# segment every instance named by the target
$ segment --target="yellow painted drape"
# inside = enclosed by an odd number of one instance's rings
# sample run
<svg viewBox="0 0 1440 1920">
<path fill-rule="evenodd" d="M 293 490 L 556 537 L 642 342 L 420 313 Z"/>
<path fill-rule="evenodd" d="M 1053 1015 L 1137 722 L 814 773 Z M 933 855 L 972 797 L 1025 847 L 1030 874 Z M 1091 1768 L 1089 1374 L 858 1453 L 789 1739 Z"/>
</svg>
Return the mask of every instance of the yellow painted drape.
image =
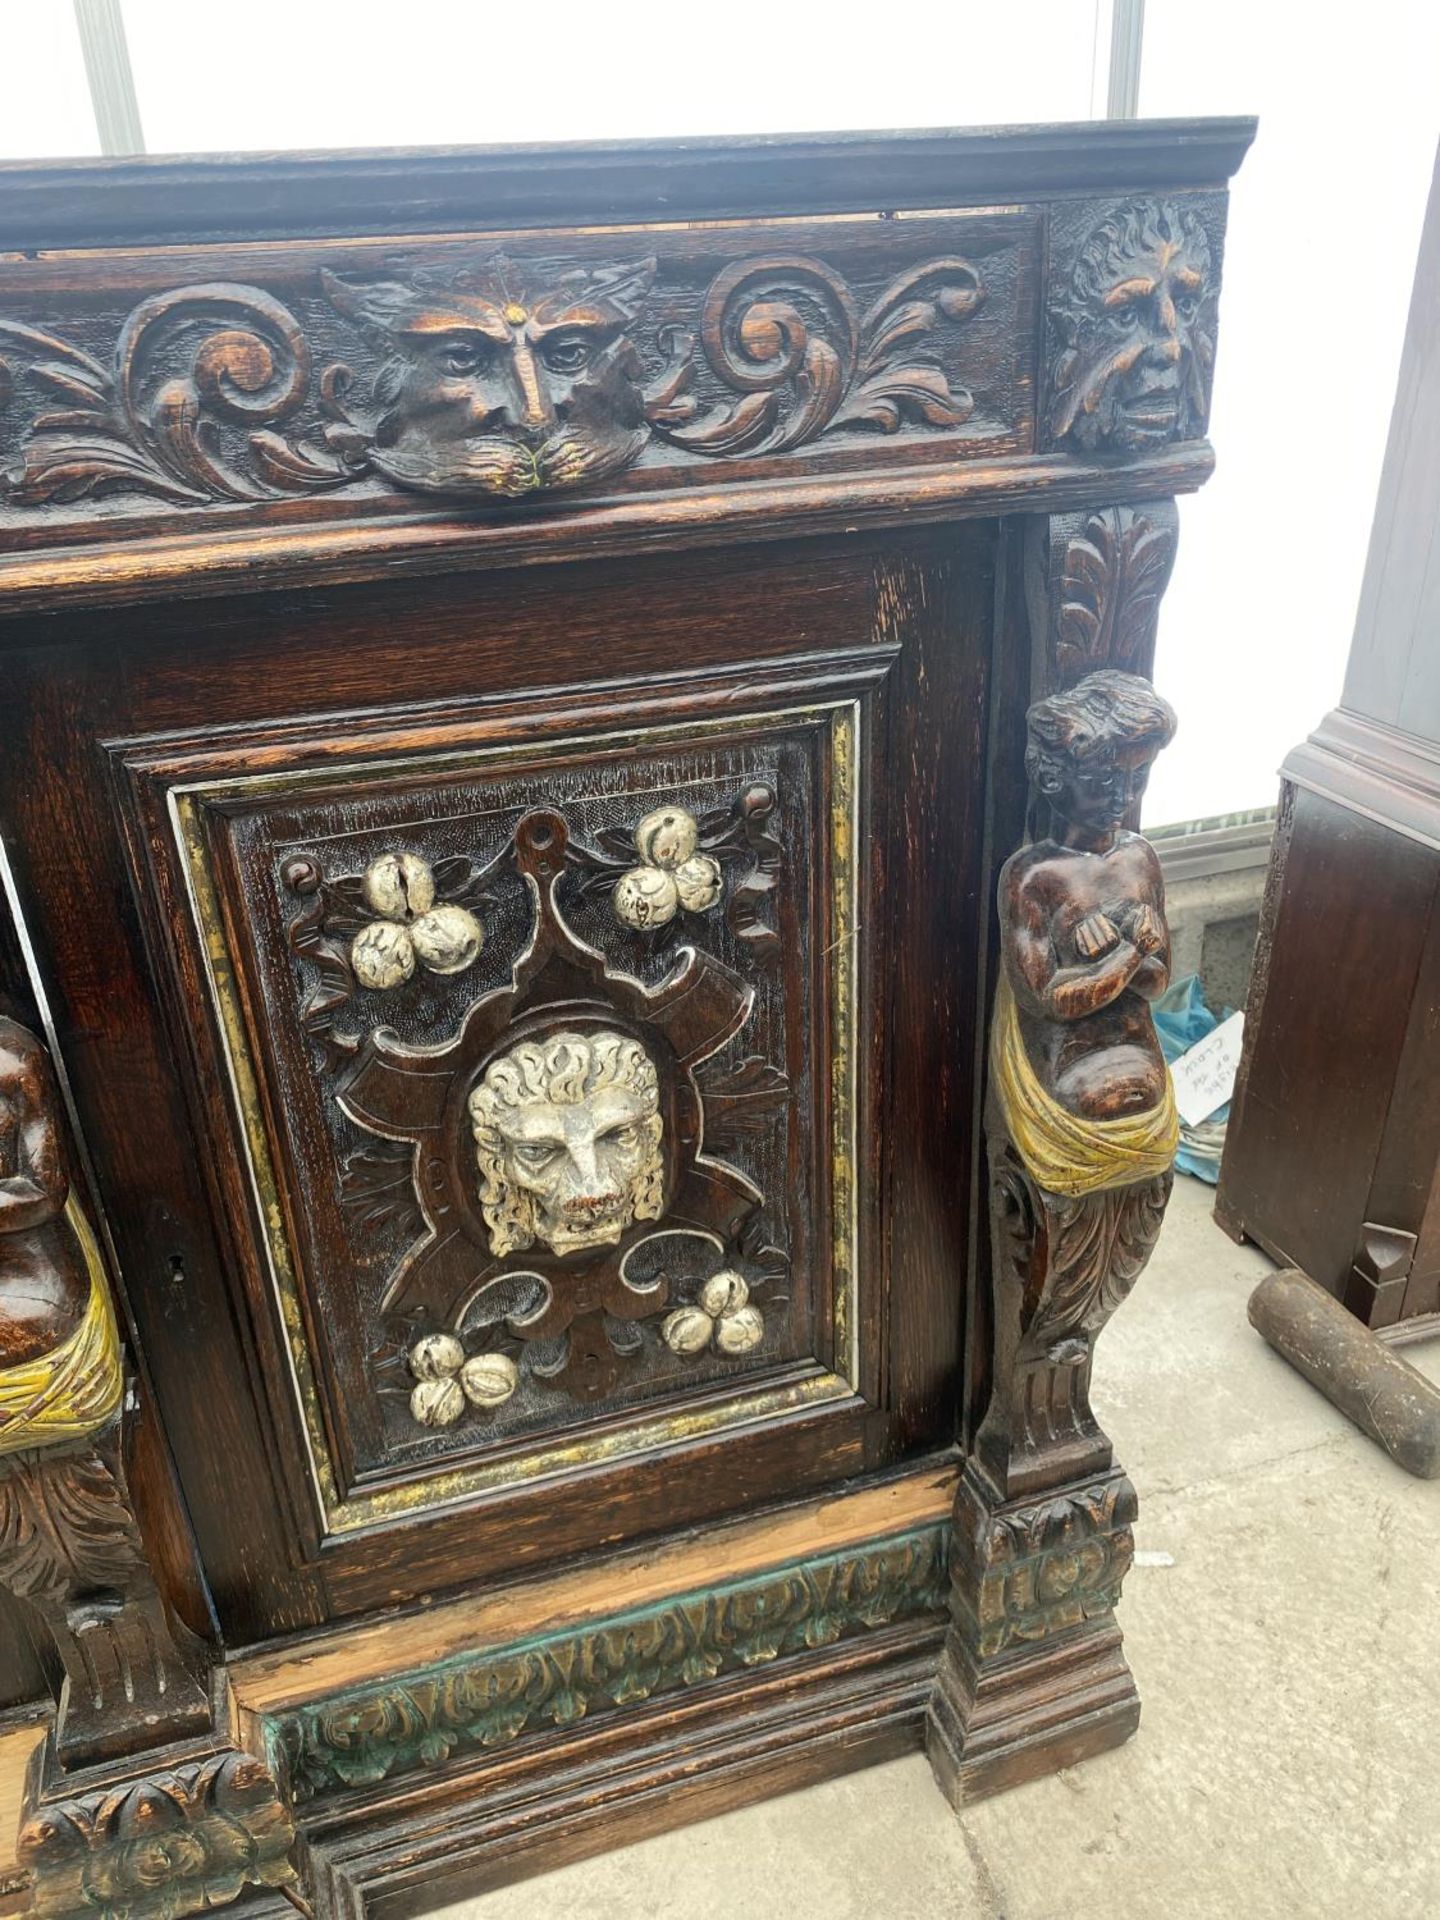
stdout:
<svg viewBox="0 0 1440 1920">
<path fill-rule="evenodd" d="M 1107 1121 L 1087 1120 L 1066 1110 L 1043 1088 L 1026 1053 L 1013 991 L 1003 971 L 996 999 L 991 1038 L 991 1070 L 1009 1133 L 1029 1173 L 1040 1187 L 1063 1196 L 1076 1197 L 1150 1178 L 1169 1169 L 1179 1140 L 1179 1119 L 1168 1069 L 1164 1097 L 1156 1107 L 1144 1113 Z"/>
<path fill-rule="evenodd" d="M 100 1429 L 117 1410 L 123 1393 L 123 1370 L 117 1329 L 103 1265 L 88 1221 L 72 1195 L 66 1204 L 66 1218 L 79 1243 L 90 1278 L 90 1293 L 85 1316 L 77 1330 L 54 1351 L 35 1360 L 0 1370 L 0 1455 L 80 1439 Z"/>
</svg>

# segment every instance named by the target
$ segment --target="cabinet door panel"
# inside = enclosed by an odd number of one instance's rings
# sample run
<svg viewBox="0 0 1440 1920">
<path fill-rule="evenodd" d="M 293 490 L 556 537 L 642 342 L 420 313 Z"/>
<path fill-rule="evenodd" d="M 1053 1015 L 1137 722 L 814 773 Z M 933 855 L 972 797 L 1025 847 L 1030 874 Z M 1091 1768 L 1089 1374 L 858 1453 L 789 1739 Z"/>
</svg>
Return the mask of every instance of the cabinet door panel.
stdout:
<svg viewBox="0 0 1440 1920">
<path fill-rule="evenodd" d="M 42 939 L 67 950 L 60 1006 L 136 1319 L 179 1454 L 226 1630 L 248 1637 L 746 1509 L 948 1442 L 960 1334 L 952 1195 L 968 1180 L 971 1044 L 939 1063 L 926 1050 L 934 996 L 971 1003 L 994 526 L 978 523 L 937 536 L 756 554 L 726 592 L 713 560 L 531 575 L 470 605 L 458 586 L 229 607 L 206 648 L 139 616 L 123 647 L 76 646 L 66 700 L 28 704 L 23 723 L 64 778 L 12 800 L 67 860 L 25 873 Z M 144 941 L 117 951 L 73 904 L 86 888 L 124 886 Z M 72 986 L 105 978 L 120 1025 L 63 1004 Z M 915 811 L 943 763 L 946 808 L 917 835 Z M 175 1167 L 209 1196 L 179 1209 Z M 146 1165 L 160 1169 L 165 1199 L 146 1199 Z M 945 1244 L 928 1223 L 945 1192 Z M 896 1220 L 886 1195 L 917 1196 Z"/>
<path fill-rule="evenodd" d="M 854 1004 L 836 1008 L 835 943 L 856 917 L 852 816 L 862 729 L 888 662 L 877 660 L 864 687 L 753 714 L 567 737 L 537 704 L 535 742 L 497 747 L 486 740 L 329 767 L 172 785 L 175 846 L 240 1108 L 238 1151 L 263 1202 L 262 1239 L 290 1346 L 327 1531 L 342 1530 L 441 1499 L 575 1467 L 850 1392 L 856 1373 L 852 1187 L 835 1213 L 834 1161 L 849 1157 L 854 1101 Z"/>
</svg>

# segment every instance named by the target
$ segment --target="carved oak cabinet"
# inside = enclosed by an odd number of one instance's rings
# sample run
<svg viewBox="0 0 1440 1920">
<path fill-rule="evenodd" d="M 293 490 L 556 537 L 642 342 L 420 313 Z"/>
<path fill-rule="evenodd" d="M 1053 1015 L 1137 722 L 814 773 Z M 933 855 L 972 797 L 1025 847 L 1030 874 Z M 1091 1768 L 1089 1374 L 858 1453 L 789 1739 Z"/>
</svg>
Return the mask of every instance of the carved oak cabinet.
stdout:
<svg viewBox="0 0 1440 1920">
<path fill-rule="evenodd" d="M 1092 1339 L 1145 1261 L 1169 1187 L 1163 1072 L 1134 1099 L 1106 1080 L 1058 1123 L 1115 1139 L 1084 1178 L 1033 1146 L 1029 1101 L 1082 1027 L 1063 982 L 1093 977 L 1123 1039 L 1168 966 L 1158 869 L 1125 824 L 1172 715 L 1144 686 L 1176 538 L 1174 496 L 1203 482 L 1227 192 L 1250 122 L 1183 122 L 944 134 L 0 168 L 0 638 L 4 686 L 0 1298 L 0 1910 L 174 1916 L 205 1909 L 400 1914 L 922 1742 L 958 1801 L 1125 1739 L 1139 1712 L 1114 1619 L 1136 1500 L 1087 1404 Z M 986 1106 L 988 1010 L 1035 889 L 996 913 L 996 875 L 1029 836 L 1026 872 L 1120 877 L 1054 934 L 1058 987 L 1015 977 L 1022 1041 Z M 1057 840 L 1026 804 L 1026 708 L 1033 762 Z"/>
</svg>

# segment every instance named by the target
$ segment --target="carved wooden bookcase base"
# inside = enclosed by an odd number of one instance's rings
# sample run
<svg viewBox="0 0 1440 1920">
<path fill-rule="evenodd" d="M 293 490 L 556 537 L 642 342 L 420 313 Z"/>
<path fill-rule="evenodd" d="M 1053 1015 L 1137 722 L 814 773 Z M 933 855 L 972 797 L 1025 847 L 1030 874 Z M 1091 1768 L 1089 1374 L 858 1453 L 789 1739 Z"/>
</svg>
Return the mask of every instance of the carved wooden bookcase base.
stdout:
<svg viewBox="0 0 1440 1920">
<path fill-rule="evenodd" d="M 0 1741 L 0 1915 L 81 1920 L 410 1915 L 745 1801 L 921 1747 L 957 1804 L 1127 1739 L 1140 1711 L 1115 1622 L 1137 1502 L 1089 1405 L 1093 1342 L 1145 1267 L 1170 1190 L 1149 1006 L 1170 961 L 1156 863 L 1135 828 L 1144 773 L 1173 719 L 1148 683 L 1182 493 L 1204 481 L 1228 180 L 1254 129 L 1221 122 L 571 150 L 0 169 L 0 650 L 9 696 L 0 798 Z M 74 1209 L 96 1250 L 86 1307 Z"/>
</svg>

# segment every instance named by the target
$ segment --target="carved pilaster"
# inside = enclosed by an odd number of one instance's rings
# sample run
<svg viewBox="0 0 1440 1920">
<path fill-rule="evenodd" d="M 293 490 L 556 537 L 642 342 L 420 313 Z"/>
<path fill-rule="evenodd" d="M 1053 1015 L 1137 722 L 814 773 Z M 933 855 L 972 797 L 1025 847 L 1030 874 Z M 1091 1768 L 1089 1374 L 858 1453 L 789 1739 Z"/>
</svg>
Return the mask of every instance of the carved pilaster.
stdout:
<svg viewBox="0 0 1440 1920">
<path fill-rule="evenodd" d="M 995 1301 L 994 1370 L 990 1404 L 976 1438 L 976 1453 L 996 1488 L 1013 1497 L 1110 1467 L 1113 1453 L 1089 1406 L 1089 1383 L 1095 1339 L 1133 1286 L 1155 1245 L 1174 1179 L 1169 1169 L 1141 1181 L 1075 1196 L 1049 1192 L 1034 1180 L 996 1113 L 988 1130 L 991 1167 L 990 1207 Z"/>
<path fill-rule="evenodd" d="M 1140 1711 L 1112 1614 L 1131 1555 L 1135 1496 L 1089 1406 L 1093 1342 L 1148 1262 L 1171 1189 L 1179 1121 L 1149 1007 L 1169 983 L 1170 950 L 1159 864 L 1150 845 L 1130 829 L 1154 756 L 1173 734 L 1174 715 L 1145 679 L 1105 666 L 1032 706 L 1026 735 L 1035 838 L 1008 860 L 1000 878 L 1001 972 L 992 1027 L 986 1120 L 992 1259 L 990 1395 L 955 1505 L 950 1629 L 929 1717 L 928 1744 L 940 1783 L 955 1802 L 980 1796 L 1125 1739 Z M 1125 609 L 1095 595 L 1093 633 L 1112 637 L 1126 624 Z M 1051 656 L 1056 678 L 1066 681 L 1072 660 Z M 1132 625 L 1153 628 L 1153 604 Z"/>
<path fill-rule="evenodd" d="M 88 1442 L 46 1451 L 28 1450 L 0 1459 L 0 1580 L 43 1619 L 65 1671 L 55 1734 L 55 1754 L 65 1767 L 124 1755 L 209 1724 L 210 1709 L 198 1650 L 170 1615 L 156 1586 L 131 1506 L 124 1465 L 121 1415 Z"/>
<path fill-rule="evenodd" d="M 954 1804 L 970 1801 L 1124 1741 L 1138 1724 L 1139 1703 L 1112 1613 L 1133 1553 L 1134 1489 L 1118 1470 L 1072 1483 L 1042 1499 L 1000 1503 L 984 1474 L 969 1467 L 957 1492 L 951 1564 L 951 1627 L 943 1650 L 927 1726 L 927 1746 L 938 1781 Z"/>
</svg>

